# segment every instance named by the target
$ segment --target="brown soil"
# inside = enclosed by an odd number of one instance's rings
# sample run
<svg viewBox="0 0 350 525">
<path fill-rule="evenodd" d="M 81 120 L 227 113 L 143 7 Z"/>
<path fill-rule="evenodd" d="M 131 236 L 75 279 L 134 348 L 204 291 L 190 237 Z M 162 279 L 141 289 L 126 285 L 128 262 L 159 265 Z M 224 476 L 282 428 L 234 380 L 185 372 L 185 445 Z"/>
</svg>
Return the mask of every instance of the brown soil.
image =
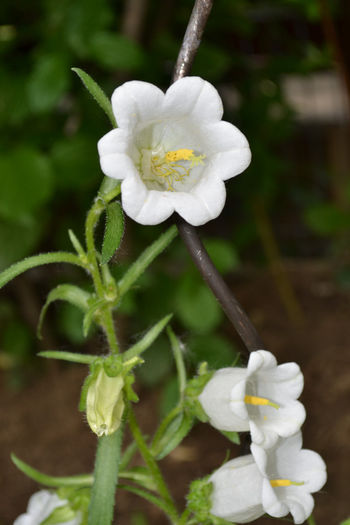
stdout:
<svg viewBox="0 0 350 525">
<path fill-rule="evenodd" d="M 232 286 L 238 298 L 251 316 L 269 349 L 277 356 L 279 362 L 296 361 L 301 365 L 305 378 L 305 387 L 302 398 L 308 413 L 304 428 L 304 446 L 320 453 L 326 461 L 328 469 L 328 481 L 322 492 L 315 496 L 316 508 L 314 513 L 317 525 L 337 525 L 350 515 L 349 492 L 350 442 L 350 413 L 349 409 L 350 393 L 349 342 L 350 292 L 338 289 L 334 283 L 331 270 L 323 264 L 297 262 L 287 266 L 304 314 L 304 323 L 296 326 L 288 320 L 272 280 L 266 271 L 250 271 L 233 279 Z M 0 491 L 1 495 L 0 514 L 0 525 L 10 524 L 25 509 L 29 495 L 38 489 L 37 485 L 16 470 L 9 458 L 10 451 L 38 469 L 53 475 L 67 475 L 90 471 L 93 467 L 95 439 L 88 429 L 83 417 L 77 413 L 80 386 L 86 372 L 83 366 L 71 365 L 48 371 L 19 393 L 14 394 L 2 386 L 0 401 L 1 422 L 0 445 Z M 229 447 L 227 440 L 209 426 L 200 424 L 161 465 L 177 500 L 183 504 L 183 497 L 191 480 L 209 473 L 222 463 Z M 135 496 L 120 492 L 117 496 L 118 520 L 119 525 L 133 524 L 132 514 L 142 511 L 146 513 L 150 523 L 162 525 L 168 522 L 159 511 L 150 507 Z M 136 409 L 142 426 L 147 433 L 153 430 L 157 393 L 144 392 Z M 271 519 L 256 520 L 257 525 L 272 523 Z M 237 447 L 231 447 L 233 454 L 237 454 Z M 274 520 L 278 523 L 286 520 Z"/>
</svg>

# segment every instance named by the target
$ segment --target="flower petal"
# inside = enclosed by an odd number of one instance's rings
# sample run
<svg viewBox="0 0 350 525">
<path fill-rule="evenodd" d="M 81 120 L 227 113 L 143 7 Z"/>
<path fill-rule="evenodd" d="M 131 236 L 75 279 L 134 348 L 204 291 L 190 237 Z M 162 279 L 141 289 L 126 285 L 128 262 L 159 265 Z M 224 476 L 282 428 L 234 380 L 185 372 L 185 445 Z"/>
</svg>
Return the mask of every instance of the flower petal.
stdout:
<svg viewBox="0 0 350 525">
<path fill-rule="evenodd" d="M 212 501 L 211 513 L 216 516 L 231 521 L 238 523 L 247 523 L 261 516 L 264 512 L 261 503 L 261 493 L 262 479 L 251 455 L 247 455 L 230 461 L 214 472 L 210 479 L 213 484 Z"/>
<path fill-rule="evenodd" d="M 249 430 L 249 425 L 248 421 L 237 417 L 232 411 L 230 406 L 232 389 L 236 383 L 241 383 L 244 378 L 246 373 L 245 369 L 233 368 L 225 368 L 217 371 L 212 377 L 206 385 L 198 398 L 203 408 L 210 420 L 210 424 L 219 430 L 230 431 L 240 431 Z"/>
<path fill-rule="evenodd" d="M 155 225 L 165 220 L 173 213 L 174 209 L 172 202 L 168 197 L 169 192 L 161 192 L 153 190 L 148 190 L 137 174 L 131 174 L 123 182 L 121 187 L 122 193 L 122 202 L 123 208 L 126 214 L 137 222 L 144 225 Z"/>
<path fill-rule="evenodd" d="M 106 134 L 99 140 L 97 145 L 99 154 L 101 156 L 116 153 L 127 153 L 129 146 L 130 140 L 130 136 L 125 130 L 121 129 L 113 129 Z"/>
<path fill-rule="evenodd" d="M 133 176 L 137 176 L 137 171 L 135 166 L 132 160 L 128 155 L 121 153 L 112 153 L 100 157 L 100 163 L 102 172 L 106 175 L 112 178 L 119 180 L 125 179 L 126 177 Z"/>
<path fill-rule="evenodd" d="M 313 497 L 309 494 L 305 492 L 298 494 L 297 498 L 293 498 L 288 497 L 287 503 L 291 514 L 292 514 L 295 524 L 300 524 L 304 523 L 306 519 L 310 516 L 313 510 L 314 506 L 314 501 Z"/>
<path fill-rule="evenodd" d="M 160 118 L 159 110 L 164 98 L 164 94 L 159 88 L 152 84 L 140 81 L 131 81 L 125 83 L 116 89 L 111 98 L 113 111 L 117 121 L 118 127 L 126 129 L 134 127 L 138 122 L 148 121 Z"/>
<path fill-rule="evenodd" d="M 213 174 L 211 176 L 206 173 L 201 178 L 198 184 L 189 192 L 171 192 L 170 198 L 174 206 L 176 212 L 184 218 L 189 223 L 195 226 L 201 225 L 217 217 L 221 212 L 224 206 L 226 198 L 226 189 L 224 184 L 219 177 Z"/>
<path fill-rule="evenodd" d="M 216 89 L 208 82 L 198 77 L 185 77 L 173 83 L 166 92 L 163 107 L 163 113 L 166 118 L 177 118 L 185 116 L 189 116 L 194 120 L 200 122 L 213 122 L 218 121 L 222 118 L 223 112 L 223 108 L 221 99 Z"/>
<path fill-rule="evenodd" d="M 247 369 L 249 376 L 261 369 L 268 369 L 277 366 L 277 362 L 275 356 L 270 352 L 263 350 L 259 350 L 251 353 L 248 362 Z"/>
<path fill-rule="evenodd" d="M 239 129 L 229 122 L 222 121 L 211 124 L 200 130 L 202 136 L 205 144 L 205 150 L 210 158 L 213 168 L 219 172 L 221 180 L 227 180 L 237 175 L 246 169 L 249 165 L 251 161 L 251 153 L 247 139 Z"/>
<path fill-rule="evenodd" d="M 264 479 L 262 486 L 262 504 L 265 511 L 270 515 L 274 517 L 283 517 L 289 513 L 289 509 L 286 503 L 278 498 L 268 479 Z"/>
</svg>

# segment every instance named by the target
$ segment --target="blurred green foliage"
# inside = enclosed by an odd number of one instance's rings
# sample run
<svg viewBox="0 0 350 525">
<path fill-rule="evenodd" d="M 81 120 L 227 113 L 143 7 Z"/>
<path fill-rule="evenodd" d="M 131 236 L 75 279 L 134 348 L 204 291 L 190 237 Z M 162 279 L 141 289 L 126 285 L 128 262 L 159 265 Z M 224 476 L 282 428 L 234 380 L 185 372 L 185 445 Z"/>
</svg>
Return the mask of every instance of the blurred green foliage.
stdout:
<svg viewBox="0 0 350 525">
<path fill-rule="evenodd" d="M 117 85 L 133 77 L 152 82 L 164 88 L 169 84 L 172 70 L 192 7 L 191 0 L 147 0 L 144 19 L 131 21 L 140 30 L 132 31 L 125 15 L 127 2 L 80 0 L 36 0 L 31 2 L 3 0 L 0 10 L 0 124 L 3 130 L 0 146 L 0 270 L 32 252 L 68 248 L 68 226 L 80 235 L 86 211 L 101 181 L 96 144 L 98 139 L 110 129 L 107 119 L 69 68 L 78 66 L 92 75 L 109 96 Z M 283 223 L 284 214 L 289 211 L 306 235 L 332 235 L 349 227 L 350 215 L 328 199 L 328 188 L 319 183 L 321 176 L 313 171 L 313 180 L 297 177 L 299 161 L 291 149 L 298 132 L 294 113 L 286 101 L 282 85 L 287 74 L 304 75 L 331 67 L 330 51 L 322 36 L 320 15 L 317 0 L 283 0 L 266 2 L 262 0 L 223 0 L 215 3 L 203 41 L 193 66 L 193 72 L 216 84 L 225 100 L 225 118 L 236 123 L 249 139 L 253 154 L 253 162 L 247 173 L 228 184 L 228 203 L 221 217 L 203 230 L 209 252 L 222 273 L 234 272 L 247 257 L 259 262 L 262 254 L 250 205 L 256 196 L 263 199 L 271 212 L 274 224 Z M 141 332 L 166 312 L 174 312 L 178 329 L 188 346 L 188 361 L 194 365 L 204 359 L 214 366 L 228 366 L 235 358 L 237 350 L 224 334 L 222 312 L 178 240 L 161 259 L 157 261 L 120 306 L 126 331 Z M 36 349 L 24 318 L 19 320 L 17 308 L 3 309 L 0 301 L 1 351 L 10 354 L 18 365 Z M 125 243 L 115 259 L 116 276 L 161 231 L 160 227 L 138 227 L 129 221 Z M 57 319 L 48 328 L 58 340 L 77 346 L 83 343 L 80 312 L 70 305 L 57 305 Z M 149 362 L 139 374 L 146 384 L 155 384 L 170 373 L 172 365 L 168 342 L 161 338 L 148 353 Z M 38 301 L 44 302 L 45 294 L 58 282 L 64 282 L 62 275 L 44 271 L 35 275 Z M 288 253 L 298 254 L 298 246 L 288 239 Z M 277 231 L 283 249 L 285 238 Z M 9 297 L 14 295 L 8 286 Z"/>
</svg>

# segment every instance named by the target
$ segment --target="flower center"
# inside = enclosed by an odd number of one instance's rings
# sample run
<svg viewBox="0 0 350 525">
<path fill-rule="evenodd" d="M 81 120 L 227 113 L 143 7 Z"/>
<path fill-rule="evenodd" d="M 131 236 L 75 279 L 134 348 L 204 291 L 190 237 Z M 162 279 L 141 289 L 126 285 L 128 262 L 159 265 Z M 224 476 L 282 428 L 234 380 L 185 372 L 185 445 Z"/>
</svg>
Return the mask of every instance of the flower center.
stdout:
<svg viewBox="0 0 350 525">
<path fill-rule="evenodd" d="M 297 482 L 286 479 L 273 479 L 275 480 L 270 480 L 270 485 L 273 487 L 287 487 L 292 485 L 296 486 L 300 486 L 304 485 L 304 482 Z"/>
<path fill-rule="evenodd" d="M 162 154 L 154 151 L 146 150 L 142 150 L 141 171 L 141 177 L 152 185 L 154 189 L 170 191 L 176 191 L 174 184 L 178 182 L 182 182 L 184 178 L 189 176 L 192 168 L 204 164 L 205 155 L 195 155 L 193 150 L 184 148 L 173 151 L 169 151 Z"/>
<path fill-rule="evenodd" d="M 271 406 L 277 409 L 281 408 L 278 404 L 271 401 L 265 398 L 260 397 L 251 395 L 245 395 L 244 400 L 245 404 L 258 405 L 266 405 Z"/>
</svg>

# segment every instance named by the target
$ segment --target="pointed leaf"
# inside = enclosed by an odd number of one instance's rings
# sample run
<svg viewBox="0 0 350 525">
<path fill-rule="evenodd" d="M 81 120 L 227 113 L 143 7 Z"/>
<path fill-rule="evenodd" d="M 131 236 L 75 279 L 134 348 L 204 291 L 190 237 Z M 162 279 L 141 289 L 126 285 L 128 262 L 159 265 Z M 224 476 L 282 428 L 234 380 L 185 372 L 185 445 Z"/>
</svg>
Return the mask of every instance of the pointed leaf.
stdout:
<svg viewBox="0 0 350 525">
<path fill-rule="evenodd" d="M 68 284 L 60 284 L 50 292 L 44 305 L 41 311 L 39 320 L 37 333 L 39 338 L 41 338 L 41 331 L 42 325 L 46 312 L 48 308 L 51 303 L 57 300 L 65 301 L 77 307 L 84 312 L 88 311 L 89 305 L 89 299 L 93 298 L 89 293 L 82 289 L 74 285 Z"/>
<path fill-rule="evenodd" d="M 84 337 L 87 337 L 90 327 L 94 319 L 94 317 L 99 308 L 105 303 L 105 299 L 97 299 L 90 303 L 90 304 L 87 311 L 86 312 L 83 321 L 83 331 Z"/>
<path fill-rule="evenodd" d="M 183 412 L 176 417 L 171 423 L 168 427 L 159 443 L 158 442 L 157 448 L 154 452 L 155 457 L 159 460 L 162 459 L 175 449 L 179 444 L 186 436 L 190 431 L 193 425 L 194 421 L 193 417 Z"/>
<path fill-rule="evenodd" d="M 49 476 L 45 474 L 40 472 L 27 464 L 18 458 L 12 452 L 11 459 L 18 469 L 30 478 L 39 483 L 50 487 L 85 486 L 91 486 L 93 481 L 93 476 L 90 474 L 79 475 L 66 477 L 59 477 Z"/>
<path fill-rule="evenodd" d="M 41 357 L 54 359 L 63 360 L 71 362 L 86 364 L 90 364 L 94 362 L 100 356 L 93 355 L 89 355 L 77 353 L 62 351 L 49 350 L 43 351 L 36 354 Z"/>
<path fill-rule="evenodd" d="M 79 68 L 71 68 L 79 77 L 88 91 L 100 106 L 104 110 L 110 121 L 113 127 L 117 127 L 116 121 L 113 113 L 111 103 L 103 91 L 97 83 L 85 72 Z"/>
<path fill-rule="evenodd" d="M 122 208 L 120 202 L 113 202 L 108 205 L 106 211 L 107 217 L 105 230 L 102 249 L 102 255 L 101 264 L 107 264 L 119 247 L 124 231 L 124 217 Z"/>
<path fill-rule="evenodd" d="M 123 354 L 123 358 L 124 362 L 125 362 L 136 356 L 140 355 L 151 346 L 151 345 L 162 331 L 165 327 L 172 317 L 172 314 L 166 316 L 153 326 L 146 334 L 143 338 L 139 340 L 136 344 L 131 347 Z"/>
<path fill-rule="evenodd" d="M 83 263 L 77 255 L 67 252 L 52 252 L 54 253 L 39 254 L 25 259 L 12 265 L 4 271 L 0 273 L 0 288 L 2 287 L 14 278 L 27 270 L 41 265 L 53 263 L 59 263 L 63 262 L 68 263 L 82 267 L 85 267 Z"/>
<path fill-rule="evenodd" d="M 159 254 L 163 252 L 176 236 L 177 232 L 176 226 L 172 226 L 164 233 L 143 252 L 139 257 L 129 268 L 129 269 L 120 280 L 118 284 L 119 291 L 121 296 L 127 292 L 128 290 Z"/>
</svg>

